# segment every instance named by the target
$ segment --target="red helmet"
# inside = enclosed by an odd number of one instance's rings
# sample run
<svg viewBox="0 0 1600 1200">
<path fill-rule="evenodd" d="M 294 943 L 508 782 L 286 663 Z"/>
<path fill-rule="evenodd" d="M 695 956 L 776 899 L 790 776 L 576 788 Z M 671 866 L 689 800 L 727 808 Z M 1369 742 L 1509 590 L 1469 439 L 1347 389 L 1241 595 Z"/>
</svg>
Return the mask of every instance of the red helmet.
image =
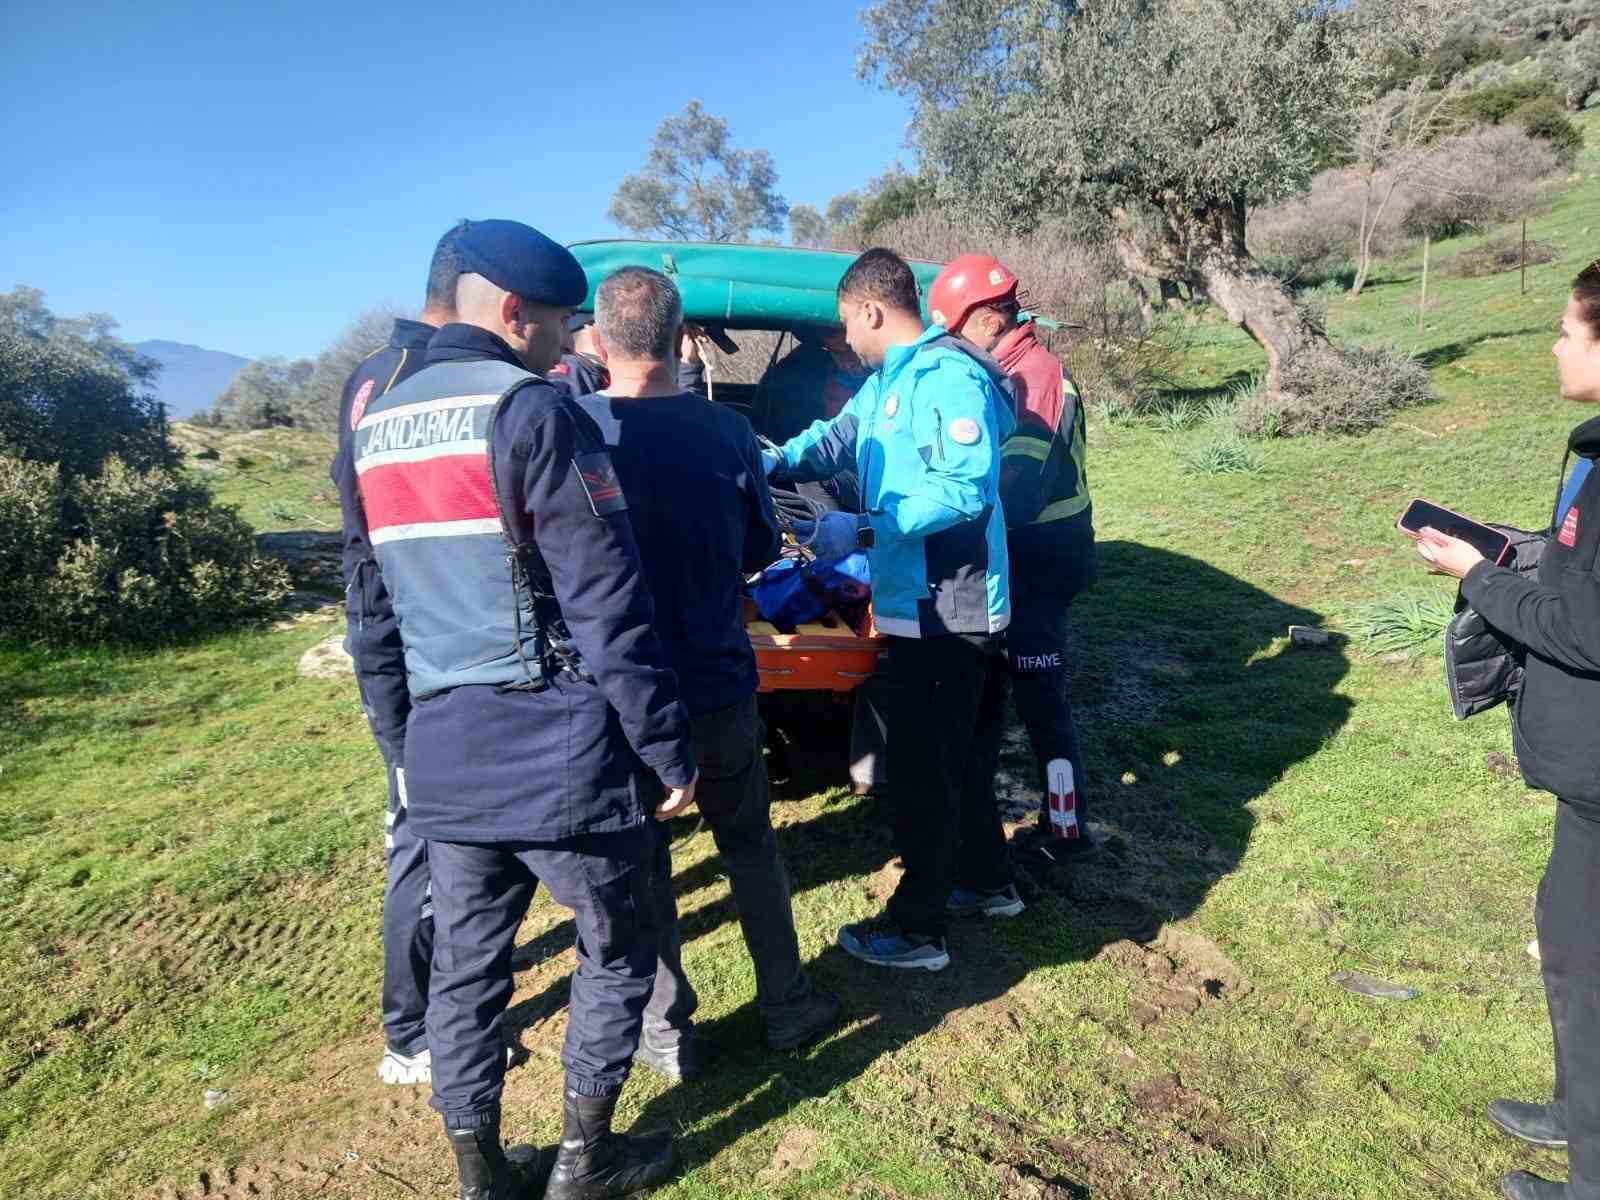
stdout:
<svg viewBox="0 0 1600 1200">
<path fill-rule="evenodd" d="M 959 328 L 973 308 L 1015 298 L 1019 284 L 1017 277 L 994 257 L 980 254 L 965 254 L 954 259 L 941 270 L 929 292 L 929 311 L 933 322 L 953 331 Z"/>
</svg>

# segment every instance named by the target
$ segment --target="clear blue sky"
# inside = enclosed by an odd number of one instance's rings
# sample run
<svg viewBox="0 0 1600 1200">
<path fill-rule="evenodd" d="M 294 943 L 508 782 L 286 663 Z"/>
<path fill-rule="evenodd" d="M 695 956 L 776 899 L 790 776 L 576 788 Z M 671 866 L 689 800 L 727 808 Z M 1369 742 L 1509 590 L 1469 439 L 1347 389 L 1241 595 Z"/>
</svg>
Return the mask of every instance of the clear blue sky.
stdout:
<svg viewBox="0 0 1600 1200">
<path fill-rule="evenodd" d="M 24 283 L 41 288 L 57 313 L 109 312 L 129 340 L 163 337 L 251 356 L 313 354 L 357 312 L 378 303 L 418 304 L 433 242 L 457 217 L 511 216 L 567 241 L 613 233 L 604 215 L 617 181 L 643 164 L 655 125 L 695 97 L 731 124 L 736 145 L 770 150 L 787 200 L 816 204 L 864 182 L 904 153 L 909 108 L 901 98 L 855 79 L 860 2 L 666 4 L 621 2 L 499 4 L 207 3 L 6 0 L 0 12 L 0 140 L 7 162 L 0 183 L 0 290 Z"/>
</svg>

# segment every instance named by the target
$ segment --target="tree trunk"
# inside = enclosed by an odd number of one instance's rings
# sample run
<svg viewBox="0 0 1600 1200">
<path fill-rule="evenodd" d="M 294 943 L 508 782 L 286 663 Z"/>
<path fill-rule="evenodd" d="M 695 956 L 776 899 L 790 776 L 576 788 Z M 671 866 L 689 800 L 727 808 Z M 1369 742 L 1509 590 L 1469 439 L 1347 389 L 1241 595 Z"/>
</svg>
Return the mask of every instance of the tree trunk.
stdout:
<svg viewBox="0 0 1600 1200">
<path fill-rule="evenodd" d="M 1140 310 L 1144 329 L 1147 333 L 1153 329 L 1156 319 L 1156 313 L 1147 289 L 1137 274 L 1130 271 L 1128 278 L 1128 283 L 1137 300 Z"/>
<path fill-rule="evenodd" d="M 1129 271 L 1160 278 L 1186 279 L 1203 286 L 1212 302 L 1263 347 L 1268 361 L 1266 388 L 1270 399 L 1285 399 L 1283 367 L 1298 355 L 1338 355 L 1325 333 L 1313 325 L 1297 307 L 1281 281 L 1261 269 L 1250 256 L 1245 241 L 1246 208 L 1242 198 L 1199 209 L 1182 205 L 1171 196 L 1163 198 L 1162 212 L 1168 233 L 1165 243 L 1153 250 L 1136 245 L 1130 236 L 1118 237 L 1117 247 Z"/>
<path fill-rule="evenodd" d="M 1370 180 L 1364 193 L 1358 239 L 1357 270 L 1350 293 L 1351 299 L 1359 298 L 1364 287 L 1370 269 L 1372 236 L 1368 226 L 1372 200 L 1372 184 Z"/>
</svg>

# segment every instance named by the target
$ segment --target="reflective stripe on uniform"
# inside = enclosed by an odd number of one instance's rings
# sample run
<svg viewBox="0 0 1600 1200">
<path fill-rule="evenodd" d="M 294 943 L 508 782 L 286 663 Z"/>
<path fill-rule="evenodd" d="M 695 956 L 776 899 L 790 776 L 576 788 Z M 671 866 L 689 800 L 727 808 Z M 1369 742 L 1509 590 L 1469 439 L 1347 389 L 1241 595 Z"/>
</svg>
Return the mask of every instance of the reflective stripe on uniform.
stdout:
<svg viewBox="0 0 1600 1200">
<path fill-rule="evenodd" d="M 1086 510 L 1090 504 L 1090 497 L 1085 492 L 1084 494 L 1046 506 L 1031 524 L 1040 524 L 1075 516 Z"/>
<path fill-rule="evenodd" d="M 1002 449 L 1002 458 L 1025 457 L 1043 463 L 1047 462 L 1052 445 L 1052 440 L 1042 439 L 1031 433 L 1018 433 L 1006 442 Z"/>
</svg>

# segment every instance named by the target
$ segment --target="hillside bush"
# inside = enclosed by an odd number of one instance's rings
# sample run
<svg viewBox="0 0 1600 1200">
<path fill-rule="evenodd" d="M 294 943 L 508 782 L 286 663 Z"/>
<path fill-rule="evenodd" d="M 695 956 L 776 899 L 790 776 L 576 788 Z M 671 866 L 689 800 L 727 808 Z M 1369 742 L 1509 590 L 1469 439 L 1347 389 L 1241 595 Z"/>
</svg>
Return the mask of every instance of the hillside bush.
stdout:
<svg viewBox="0 0 1600 1200">
<path fill-rule="evenodd" d="M 1414 357 L 1392 346 L 1341 346 L 1342 356 L 1301 354 L 1284 365 L 1285 396 L 1275 401 L 1265 389 L 1255 390 L 1241 399 L 1238 409 L 1238 430 L 1248 437 L 1294 437 L 1316 434 L 1358 435 L 1380 427 L 1402 409 L 1432 401 L 1435 396 L 1426 368 Z"/>
<path fill-rule="evenodd" d="M 1462 252 L 1448 268 L 1448 273 L 1463 278 L 1473 278 L 1518 269 L 1522 261 L 1523 248 L 1519 238 L 1503 237 L 1494 239 L 1476 248 Z M 1526 261 L 1530 266 L 1556 261 L 1560 256 L 1559 248 L 1548 243 L 1529 241 L 1526 247 Z"/>
<path fill-rule="evenodd" d="M 1561 102 L 1552 95 L 1528 100 L 1510 114 L 1507 121 L 1520 127 L 1529 138 L 1547 143 L 1564 164 L 1572 164 L 1584 143 L 1583 131 L 1569 119 Z"/>
<path fill-rule="evenodd" d="M 286 567 L 257 553 L 252 530 L 229 508 L 215 505 L 206 489 L 162 468 L 137 472 L 113 455 L 96 475 L 67 480 L 55 465 L 31 462 L 0 450 L 0 568 L 8 582 L 0 602 L 0 635 L 55 644 L 119 641 L 151 643 L 218 629 L 270 613 L 290 590 Z"/>
<path fill-rule="evenodd" d="M 288 576 L 280 563 L 258 556 L 250 528 L 230 509 L 215 506 L 206 488 L 176 473 L 178 457 L 161 405 L 143 391 L 155 368 L 114 337 L 115 324 L 105 317 L 57 318 L 36 290 L 21 288 L 0 296 L 0 579 L 0 635 L 58 644 L 115 640 L 149 642 L 220 627 L 270 611 L 288 591 Z"/>
<path fill-rule="evenodd" d="M 1535 209 L 1546 181 L 1562 172 L 1562 160 L 1548 144 L 1530 138 L 1521 128 L 1510 124 L 1465 132 L 1427 151 L 1429 161 L 1403 178 L 1385 211 L 1374 236 L 1374 251 L 1390 256 L 1425 234 L 1442 238 L 1512 220 Z M 1355 255 L 1367 185 L 1354 171 L 1333 168 L 1318 175 L 1305 194 L 1253 213 L 1248 227 L 1252 253 L 1282 278 L 1304 285 L 1336 275 Z M 1380 174 L 1373 191 L 1381 195 L 1387 190 L 1388 176 Z"/>
<path fill-rule="evenodd" d="M 1477 129 L 1450 140 L 1441 147 L 1440 166 L 1434 185 L 1415 189 L 1400 217 L 1402 232 L 1416 239 L 1427 233 L 1438 239 L 1487 228 L 1528 215 L 1539 205 L 1546 183 L 1563 171 L 1563 163 L 1551 145 L 1531 138 L 1514 124 Z"/>
</svg>

